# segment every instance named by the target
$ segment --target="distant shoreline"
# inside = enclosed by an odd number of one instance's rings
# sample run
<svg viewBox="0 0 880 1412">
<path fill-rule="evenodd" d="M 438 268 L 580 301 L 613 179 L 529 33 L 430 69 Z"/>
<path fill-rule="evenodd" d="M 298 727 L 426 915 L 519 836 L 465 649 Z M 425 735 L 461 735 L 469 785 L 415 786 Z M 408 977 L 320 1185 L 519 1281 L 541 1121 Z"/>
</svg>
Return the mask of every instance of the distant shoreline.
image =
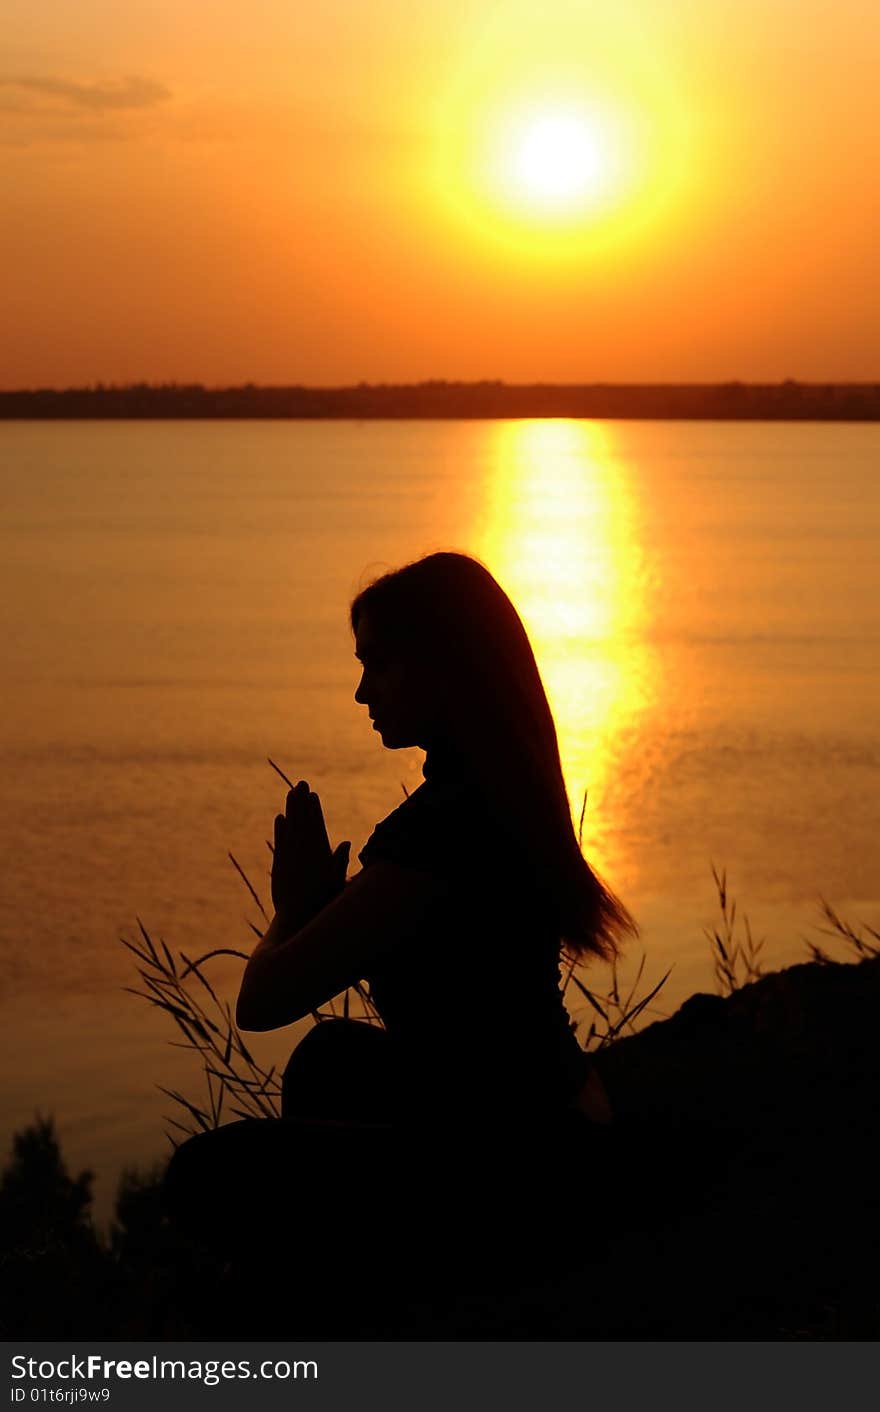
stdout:
<svg viewBox="0 0 880 1412">
<path fill-rule="evenodd" d="M 844 421 L 872 422 L 880 420 L 880 383 L 816 384 L 788 380 L 773 384 L 731 382 L 719 384 L 509 384 L 499 381 L 461 382 L 431 381 L 415 384 L 361 384 L 346 387 L 260 386 L 252 384 L 219 388 L 178 384 L 97 385 L 83 388 L 0 391 L 0 420 L 45 419 L 343 419 L 362 420 L 572 418 L 679 420 Z"/>
</svg>

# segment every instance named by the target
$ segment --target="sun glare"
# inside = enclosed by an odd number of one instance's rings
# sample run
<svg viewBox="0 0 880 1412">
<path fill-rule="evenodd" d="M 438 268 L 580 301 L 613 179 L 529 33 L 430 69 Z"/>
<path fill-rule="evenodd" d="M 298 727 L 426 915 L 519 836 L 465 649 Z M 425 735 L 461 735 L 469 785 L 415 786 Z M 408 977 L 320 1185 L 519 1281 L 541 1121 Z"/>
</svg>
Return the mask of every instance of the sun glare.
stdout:
<svg viewBox="0 0 880 1412">
<path fill-rule="evenodd" d="M 549 236 L 554 230 L 561 234 L 586 220 L 603 216 L 615 206 L 627 182 L 626 163 L 618 125 L 612 112 L 574 100 L 557 102 L 545 99 L 517 105 L 500 105 L 485 122 L 483 141 L 479 140 L 473 185 L 497 214 L 535 233 L 540 229 Z"/>
<path fill-rule="evenodd" d="M 524 196 L 548 207 L 560 208 L 578 202 L 601 182 L 603 175 L 603 160 L 596 132 L 591 130 L 584 120 L 569 114 L 546 114 L 524 124 L 513 146 L 511 174 L 513 184 L 519 187 Z"/>
<path fill-rule="evenodd" d="M 678 219 L 696 165 L 690 113 L 681 87 L 642 15 L 644 7 L 565 4 L 551 24 L 542 8 L 511 0 L 523 20 L 512 35 L 509 6 L 476 6 L 482 18 L 467 49 L 426 110 L 425 190 L 434 211 L 448 215 L 456 229 L 475 238 L 474 255 L 501 251 L 562 278 L 562 270 L 609 258 L 617 265 L 624 253 L 655 237 L 662 226 Z"/>
</svg>

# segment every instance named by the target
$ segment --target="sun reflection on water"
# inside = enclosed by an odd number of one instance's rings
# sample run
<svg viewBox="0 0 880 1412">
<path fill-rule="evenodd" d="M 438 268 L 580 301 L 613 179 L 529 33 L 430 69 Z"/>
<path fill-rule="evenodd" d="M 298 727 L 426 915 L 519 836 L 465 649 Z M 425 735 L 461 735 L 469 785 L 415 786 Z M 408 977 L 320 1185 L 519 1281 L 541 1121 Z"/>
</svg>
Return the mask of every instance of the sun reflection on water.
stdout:
<svg viewBox="0 0 880 1412">
<path fill-rule="evenodd" d="M 623 743 L 653 698 L 645 633 L 647 615 L 646 576 L 640 547 L 639 516 L 626 468 L 616 455 L 612 430 L 605 424 L 574 420 L 501 422 L 494 428 L 483 522 L 474 548 L 513 599 L 529 632 L 555 717 L 566 784 L 577 819 L 585 790 L 590 794 L 584 829 L 585 850 L 600 870 L 635 881 L 638 860 L 629 856 L 616 808 L 621 805 L 618 762 Z"/>
</svg>

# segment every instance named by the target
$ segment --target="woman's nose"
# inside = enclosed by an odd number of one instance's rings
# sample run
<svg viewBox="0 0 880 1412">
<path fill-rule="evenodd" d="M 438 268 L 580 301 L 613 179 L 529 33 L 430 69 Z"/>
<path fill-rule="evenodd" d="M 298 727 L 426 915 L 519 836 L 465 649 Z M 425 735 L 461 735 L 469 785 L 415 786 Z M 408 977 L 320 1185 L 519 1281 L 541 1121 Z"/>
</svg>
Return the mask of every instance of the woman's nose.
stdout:
<svg viewBox="0 0 880 1412">
<path fill-rule="evenodd" d="M 359 704 L 367 704 L 367 698 L 364 691 L 366 676 L 366 672 L 363 670 L 354 697 L 355 701 Z"/>
</svg>

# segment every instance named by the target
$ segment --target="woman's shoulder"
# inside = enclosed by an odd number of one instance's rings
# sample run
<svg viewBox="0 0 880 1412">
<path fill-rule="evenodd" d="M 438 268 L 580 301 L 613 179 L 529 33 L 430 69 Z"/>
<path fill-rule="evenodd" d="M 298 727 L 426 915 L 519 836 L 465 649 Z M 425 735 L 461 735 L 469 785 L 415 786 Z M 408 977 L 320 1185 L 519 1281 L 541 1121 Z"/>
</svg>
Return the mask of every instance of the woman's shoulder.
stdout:
<svg viewBox="0 0 880 1412">
<path fill-rule="evenodd" d="M 504 841 L 489 808 L 475 785 L 462 779 L 425 779 L 424 783 L 377 824 L 359 855 L 364 867 L 379 860 L 446 874 L 499 865 L 504 852 Z"/>
<path fill-rule="evenodd" d="M 492 830 L 488 816 L 478 795 L 461 782 L 444 782 L 426 781 L 377 824 L 359 855 L 362 865 L 367 866 L 376 861 L 390 861 L 431 871 L 447 872 L 451 866 L 457 868 L 474 855 L 474 845 L 478 836 L 487 847 Z"/>
<path fill-rule="evenodd" d="M 547 899 L 535 880 L 532 865 L 520 846 L 501 828 L 477 790 L 446 782 L 442 786 L 426 782 L 375 827 L 358 858 L 365 869 L 375 863 L 390 863 L 430 875 L 443 883 L 460 919 L 468 917 L 481 927 L 502 928 L 509 944 L 516 945 L 520 939 L 533 952 L 537 937 L 545 940 L 548 954 L 557 957 L 559 937 L 547 913 Z"/>
</svg>

